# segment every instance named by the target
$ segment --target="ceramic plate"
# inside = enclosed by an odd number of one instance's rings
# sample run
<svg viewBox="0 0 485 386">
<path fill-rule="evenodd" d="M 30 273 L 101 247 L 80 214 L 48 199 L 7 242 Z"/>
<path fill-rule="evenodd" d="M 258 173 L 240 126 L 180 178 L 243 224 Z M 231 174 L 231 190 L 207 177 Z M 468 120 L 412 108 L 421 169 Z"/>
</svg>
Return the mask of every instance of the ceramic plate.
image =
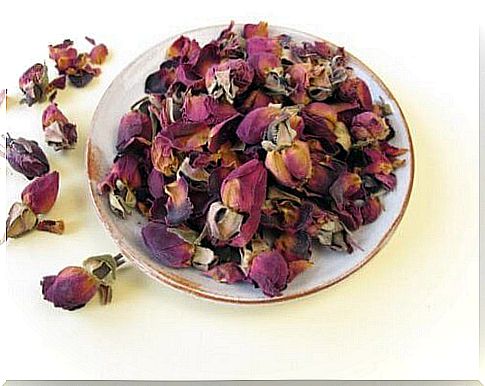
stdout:
<svg viewBox="0 0 485 386">
<path fill-rule="evenodd" d="M 146 223 L 146 219 L 136 212 L 125 220 L 119 219 L 109 208 L 107 198 L 97 195 L 96 186 L 109 170 L 116 153 L 115 148 L 118 124 L 122 116 L 134 102 L 144 96 L 144 83 L 147 75 L 157 70 L 164 57 L 166 50 L 177 36 L 164 41 L 142 54 L 118 75 L 104 94 L 93 117 L 90 134 L 87 145 L 87 170 L 91 193 L 98 214 L 107 231 L 118 245 L 124 255 L 149 276 L 174 288 L 208 299 L 239 304 L 261 304 L 288 300 L 311 294 L 328 287 L 344 279 L 368 262 L 386 243 L 401 220 L 407 205 L 412 187 L 414 164 L 412 144 L 408 127 L 398 103 L 384 84 L 371 70 L 355 57 L 349 54 L 349 65 L 354 68 L 356 75 L 362 78 L 369 86 L 374 101 L 381 97 L 391 106 L 393 113 L 390 119 L 397 134 L 391 143 L 396 146 L 409 149 L 408 153 L 403 157 L 406 161 L 405 166 L 400 168 L 396 172 L 398 182 L 396 190 L 384 196 L 383 202 L 385 210 L 376 222 L 362 227 L 353 235 L 361 249 L 356 249 L 351 255 L 318 248 L 313 253 L 314 266 L 295 278 L 281 296 L 273 298 L 265 297 L 261 291 L 245 283 L 231 285 L 223 284 L 205 276 L 195 269 L 173 269 L 162 265 L 151 259 L 141 237 L 141 227 Z M 215 26 L 182 33 L 197 40 L 202 45 L 217 37 L 223 26 Z M 296 41 L 312 41 L 321 39 L 301 32 L 279 27 L 274 27 L 269 29 L 272 35 L 284 33 L 291 35 Z"/>
</svg>

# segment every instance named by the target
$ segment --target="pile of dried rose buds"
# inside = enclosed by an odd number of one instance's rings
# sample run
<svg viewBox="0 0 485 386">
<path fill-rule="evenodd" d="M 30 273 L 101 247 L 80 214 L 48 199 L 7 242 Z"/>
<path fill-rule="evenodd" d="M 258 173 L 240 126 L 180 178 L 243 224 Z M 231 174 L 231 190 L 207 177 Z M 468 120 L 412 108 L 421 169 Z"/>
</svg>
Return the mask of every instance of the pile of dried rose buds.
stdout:
<svg viewBox="0 0 485 386">
<path fill-rule="evenodd" d="M 166 61 L 146 79 L 145 90 L 148 96 L 134 106 L 120 121 L 116 149 L 118 153 L 111 170 L 99 186 L 100 193 L 107 195 L 111 209 L 123 219 L 136 208 L 150 221 L 140 231 L 152 258 L 170 267 L 195 267 L 218 281 L 227 283 L 248 282 L 260 288 L 266 296 L 279 296 L 296 275 L 311 266 L 312 240 L 334 250 L 351 253 L 354 247 L 349 233 L 376 220 L 382 211 L 381 194 L 394 189 L 397 181 L 393 171 L 403 163 L 398 157 L 406 151 L 388 144 L 395 132 L 386 116 L 390 114 L 388 105 L 374 103 L 366 82 L 356 76 L 348 65 L 346 51 L 323 42 L 297 44 L 289 35 L 269 36 L 267 23 L 262 22 L 256 25 L 246 24 L 239 34 L 232 24 L 221 32 L 218 38 L 201 47 L 197 41 L 181 36 L 168 49 Z"/>
</svg>

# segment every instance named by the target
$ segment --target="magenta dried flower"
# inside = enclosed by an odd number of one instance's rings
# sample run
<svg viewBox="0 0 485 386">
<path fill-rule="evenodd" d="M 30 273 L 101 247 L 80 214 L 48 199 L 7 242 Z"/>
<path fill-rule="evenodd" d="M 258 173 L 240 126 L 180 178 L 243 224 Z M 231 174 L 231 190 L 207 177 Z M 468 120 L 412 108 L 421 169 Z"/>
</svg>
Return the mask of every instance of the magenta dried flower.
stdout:
<svg viewBox="0 0 485 386">
<path fill-rule="evenodd" d="M 23 175 L 30 180 L 34 178 L 48 173 L 50 168 L 49 163 L 45 154 L 36 141 L 25 139 L 21 137 L 14 139 L 7 134 L 6 143 L 6 158 L 12 168 Z"/>
<path fill-rule="evenodd" d="M 213 279 L 223 283 L 232 284 L 243 281 L 246 278 L 240 267 L 234 262 L 229 262 L 218 265 L 206 272 L 206 275 L 212 277 Z"/>
<path fill-rule="evenodd" d="M 263 107 L 255 109 L 248 113 L 243 119 L 239 125 L 236 132 L 238 137 L 244 142 L 248 144 L 255 144 L 261 142 L 271 123 L 279 116 L 281 112 L 280 108 L 272 106 L 267 107 Z"/>
<path fill-rule="evenodd" d="M 153 132 L 151 120 L 147 115 L 139 111 L 130 111 L 123 116 L 118 127 L 118 135 L 116 149 L 119 152 L 123 152 L 131 147 L 142 146 L 150 146 Z"/>
<path fill-rule="evenodd" d="M 240 233 L 230 243 L 230 245 L 241 247 L 245 245 L 253 236 L 259 225 L 261 213 L 261 208 L 265 198 L 266 192 L 267 174 L 266 170 L 261 162 L 257 160 L 252 160 L 235 169 L 227 176 L 222 184 L 221 193 L 222 203 L 232 210 L 240 214 L 248 214 L 247 220 L 242 224 Z"/>
<path fill-rule="evenodd" d="M 268 38 L 268 23 L 263 21 L 259 22 L 261 23 L 255 24 L 245 24 L 243 28 L 243 32 L 242 35 L 245 39 L 249 39 L 257 36 L 258 37 Z"/>
<path fill-rule="evenodd" d="M 383 119 L 372 112 L 364 112 L 354 117 L 352 121 L 351 133 L 357 140 L 364 141 L 373 141 L 382 140 L 386 139 L 390 132 L 389 128 L 386 123 L 384 119 Z"/>
<path fill-rule="evenodd" d="M 101 64 L 105 61 L 108 54 L 108 49 L 106 45 L 104 44 L 96 44 L 95 40 L 91 38 L 87 37 L 85 37 L 87 41 L 88 41 L 94 46 L 91 50 L 89 54 L 90 61 L 94 64 L 100 65 Z"/>
<path fill-rule="evenodd" d="M 276 251 L 268 251 L 257 255 L 252 261 L 248 276 L 250 280 L 262 290 L 264 294 L 270 297 L 280 296 L 282 291 L 286 288 L 289 274 L 288 264 L 280 253 Z"/>
<path fill-rule="evenodd" d="M 89 301 L 93 299 L 97 292 L 100 294 L 102 304 L 106 304 L 110 302 L 112 297 L 112 284 L 116 277 L 116 270 L 123 262 L 122 256 L 101 255 L 90 257 L 83 262 L 83 267 L 73 266 L 66 267 L 56 275 L 46 276 L 41 281 L 42 292 L 44 299 L 52 303 L 56 307 L 71 311 L 84 307 Z"/>
<path fill-rule="evenodd" d="M 40 63 L 36 63 L 22 74 L 19 80 L 19 89 L 23 92 L 24 96 L 23 101 L 29 105 L 27 106 L 31 106 L 35 103 L 45 100 L 47 90 L 49 83 L 47 71 L 47 66 Z"/>
<path fill-rule="evenodd" d="M 195 246 L 185 241 L 175 233 L 170 232 L 165 224 L 154 222 L 150 222 L 142 228 L 142 234 L 144 242 L 151 254 L 151 257 L 165 265 L 176 268 L 186 267 L 191 265 L 191 259 L 195 252 Z"/>
<path fill-rule="evenodd" d="M 48 145 L 53 147 L 56 151 L 75 148 L 74 147 L 77 141 L 77 134 L 76 125 L 70 123 L 63 113 L 59 109 L 56 103 L 52 102 L 44 111 L 42 117 L 42 124 L 43 126 L 45 139 Z"/>
<path fill-rule="evenodd" d="M 309 260 L 311 256 L 311 239 L 307 233 L 303 231 L 300 231 L 295 233 L 286 232 L 281 234 L 274 242 L 274 247 L 285 259 L 288 262 L 304 259 Z"/>
<path fill-rule="evenodd" d="M 208 93 L 217 99 L 223 96 L 229 103 L 233 103 L 234 99 L 239 95 L 245 92 L 253 81 L 254 73 L 253 68 L 248 65 L 247 62 L 241 59 L 230 59 L 212 67 L 207 72 L 205 78 L 205 83 Z"/>
<path fill-rule="evenodd" d="M 30 207 L 35 214 L 44 214 L 50 211 L 56 201 L 59 188 L 59 172 L 54 171 L 36 178 L 28 185 L 24 189 L 21 194 L 22 202 Z"/>
<path fill-rule="evenodd" d="M 55 307 L 60 307 L 64 309 L 72 311 L 83 307 L 94 297 L 98 290 L 98 284 L 96 278 L 81 267 L 72 266 L 65 268 L 55 276 L 48 276 L 44 277 L 41 283 L 42 287 L 42 292 L 45 300 L 53 303 Z"/>
<path fill-rule="evenodd" d="M 193 206 L 188 196 L 188 184 L 184 177 L 179 177 L 177 180 L 169 184 L 165 185 L 164 190 L 168 197 L 166 205 L 166 221 L 167 225 L 174 226 L 181 224 L 184 221 L 188 219 L 192 212 Z"/>
<path fill-rule="evenodd" d="M 369 89 L 366 83 L 361 79 L 357 77 L 346 78 L 346 80 L 340 84 L 338 91 L 338 95 L 343 101 L 350 102 L 358 102 L 361 108 L 367 111 L 371 111 L 373 106 L 372 101 L 372 97 Z"/>
</svg>

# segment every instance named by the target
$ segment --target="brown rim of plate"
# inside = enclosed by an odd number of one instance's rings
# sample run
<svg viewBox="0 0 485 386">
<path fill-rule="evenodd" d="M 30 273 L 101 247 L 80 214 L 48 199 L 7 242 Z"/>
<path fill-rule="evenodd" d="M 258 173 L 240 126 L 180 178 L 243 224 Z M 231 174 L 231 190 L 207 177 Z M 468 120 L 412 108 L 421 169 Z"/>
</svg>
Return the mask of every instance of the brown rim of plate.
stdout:
<svg viewBox="0 0 485 386">
<path fill-rule="evenodd" d="M 96 168 L 92 166 L 94 156 L 92 148 L 91 135 L 94 123 L 99 112 L 99 104 L 94 112 L 87 141 L 86 152 L 86 169 L 91 197 L 94 203 L 96 212 L 101 221 L 119 247 L 122 253 L 142 271 L 151 277 L 175 289 L 209 300 L 240 305 L 261 304 L 269 304 L 292 300 L 313 294 L 330 287 L 348 277 L 360 269 L 368 262 L 384 247 L 399 225 L 408 206 L 414 181 L 414 167 L 415 161 L 413 144 L 408 124 L 403 112 L 396 98 L 384 83 L 366 64 L 346 50 L 347 54 L 367 71 L 373 80 L 382 87 L 395 103 L 403 120 L 409 142 L 410 163 L 410 181 L 402 207 L 397 217 L 377 245 L 365 258 L 352 268 L 330 281 L 310 289 L 293 294 L 270 298 L 252 299 L 241 299 L 213 294 L 200 289 L 193 283 L 181 277 L 162 270 L 156 270 L 136 258 L 136 254 L 124 240 L 118 230 L 101 211 L 101 198 L 96 191 L 96 185 L 92 173 Z M 317 41 L 323 41 L 335 47 L 336 45 L 320 37 L 290 28 L 275 26 L 272 27 L 306 36 Z M 183 33 L 185 35 L 190 35 L 206 28 L 223 28 L 228 25 L 219 25 L 194 29 Z M 158 43 L 134 59 L 125 69 L 131 66 L 148 51 L 161 44 Z M 100 102 L 113 85 L 115 78 L 104 92 Z M 165 41 L 171 41 L 177 38 L 179 34 Z M 236 27 L 241 25 L 235 24 Z"/>
</svg>

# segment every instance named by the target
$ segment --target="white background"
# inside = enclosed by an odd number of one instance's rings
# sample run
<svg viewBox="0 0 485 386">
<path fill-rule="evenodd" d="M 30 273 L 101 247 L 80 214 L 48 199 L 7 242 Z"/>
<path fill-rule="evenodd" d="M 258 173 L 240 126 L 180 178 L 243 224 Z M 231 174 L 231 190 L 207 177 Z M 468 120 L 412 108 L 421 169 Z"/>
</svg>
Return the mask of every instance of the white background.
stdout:
<svg viewBox="0 0 485 386">
<path fill-rule="evenodd" d="M 42 142 L 40 120 L 42 106 L 18 106 L 17 78 L 29 65 L 48 58 L 47 45 L 70 37 L 82 47 L 85 34 L 107 44 L 112 53 L 103 69 L 103 74 L 85 89 L 64 91 L 57 100 L 68 117 L 78 124 L 80 139 L 77 149 L 62 155 L 45 147 L 53 169 L 61 171 L 61 196 L 48 217 L 65 219 L 67 230 L 63 237 L 39 232 L 8 242 L 7 253 L 1 260 L 2 312 L 0 367 L 4 379 L 276 379 L 315 378 L 338 379 L 478 379 L 478 64 L 476 7 L 465 0 L 454 5 L 401 2 L 269 2 L 245 0 L 241 3 L 207 1 L 133 2 L 125 6 L 115 2 L 9 2 L 2 5 L 2 42 L 0 85 L 9 88 L 8 123 L 2 122 L 14 136 L 22 135 Z M 323 37 L 345 47 L 371 67 L 391 89 L 401 105 L 412 132 L 416 154 L 415 186 L 407 213 L 391 241 L 369 264 L 345 281 L 314 296 L 285 304 L 263 307 L 234 307 L 195 299 L 158 284 L 131 267 L 120 272 L 112 305 L 103 308 L 95 302 L 73 314 L 55 308 L 42 300 L 39 283 L 42 275 L 55 273 L 65 266 L 80 263 L 86 256 L 117 251 L 96 216 L 88 197 L 84 165 L 84 145 L 91 116 L 104 90 L 120 70 L 143 51 L 167 37 L 201 26 L 227 23 L 231 18 L 239 22 L 256 22 L 262 19 Z M 26 181 L 7 167 L 6 206 L 17 198 Z"/>
</svg>

